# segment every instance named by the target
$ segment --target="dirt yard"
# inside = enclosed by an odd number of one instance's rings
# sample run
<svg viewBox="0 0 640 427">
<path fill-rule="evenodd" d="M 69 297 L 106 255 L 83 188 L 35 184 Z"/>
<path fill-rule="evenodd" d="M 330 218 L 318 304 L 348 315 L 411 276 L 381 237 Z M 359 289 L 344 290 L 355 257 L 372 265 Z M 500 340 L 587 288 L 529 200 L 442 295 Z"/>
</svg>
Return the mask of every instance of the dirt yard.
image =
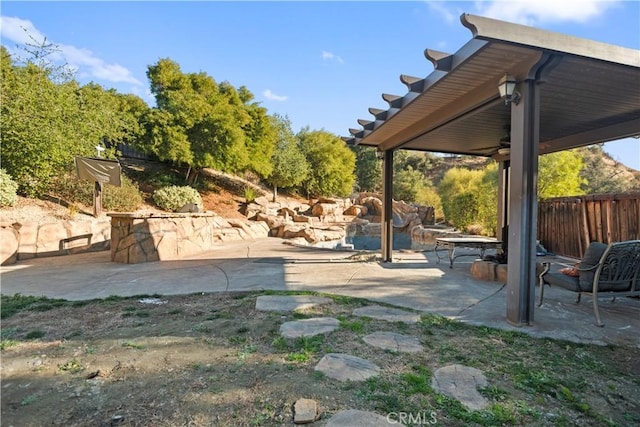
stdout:
<svg viewBox="0 0 640 427">
<path fill-rule="evenodd" d="M 395 412 L 432 412 L 441 426 L 495 425 L 628 426 L 640 424 L 640 376 L 638 372 L 639 349 L 589 346 L 531 338 L 521 334 L 465 325 L 426 314 L 418 324 L 391 323 L 352 315 L 354 309 L 370 303 L 340 296 L 323 308 L 291 313 L 260 312 L 254 308 L 258 293 L 226 293 L 179 296 L 146 296 L 79 302 L 70 302 L 29 297 L 2 297 L 2 426 L 292 426 L 294 402 L 302 397 L 317 400 L 321 413 L 314 425 L 322 425 L 336 412 L 349 408 L 373 411 L 383 415 Z M 430 385 L 431 374 L 438 368 L 453 362 L 482 369 L 490 385 L 481 392 L 493 404 L 487 409 L 470 413 L 456 401 L 435 392 Z M 313 370 L 322 355 L 332 352 L 346 353 L 367 359 L 381 367 L 381 376 L 359 383 L 341 383 Z M 330 334 L 288 341 L 278 333 L 283 321 L 330 315 L 340 320 L 340 328 Z M 362 337 L 376 331 L 390 331 L 419 337 L 426 351 L 412 354 L 380 350 L 366 344 Z"/>
</svg>

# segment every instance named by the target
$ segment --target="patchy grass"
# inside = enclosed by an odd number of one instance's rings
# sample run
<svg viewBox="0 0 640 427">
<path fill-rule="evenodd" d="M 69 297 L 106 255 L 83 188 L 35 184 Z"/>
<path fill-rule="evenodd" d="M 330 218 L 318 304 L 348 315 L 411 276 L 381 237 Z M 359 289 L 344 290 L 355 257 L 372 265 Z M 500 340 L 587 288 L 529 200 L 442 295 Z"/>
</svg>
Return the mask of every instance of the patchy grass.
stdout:
<svg viewBox="0 0 640 427">
<path fill-rule="evenodd" d="M 365 300 L 305 292 L 301 294 L 331 297 L 330 304 L 293 313 L 269 313 L 254 310 L 257 295 L 299 295 L 295 292 L 268 292 L 162 296 L 165 305 L 139 304 L 138 299 L 161 296 L 110 297 L 103 300 L 76 302 L 24 296 L 2 297 L 2 384 L 12 384 L 3 389 L 2 412 L 6 425 L 109 425 L 112 414 L 124 414 L 126 424 L 145 426 L 168 425 L 292 425 L 292 405 L 300 396 L 315 399 L 323 411 L 322 422 L 339 410 L 353 408 L 385 414 L 406 414 L 405 425 L 465 426 L 627 426 L 640 424 L 640 375 L 637 369 L 640 349 L 611 346 L 602 347 L 531 337 L 522 333 L 469 325 L 426 313 L 416 325 L 354 316 L 352 310 L 371 303 Z M 470 411 L 456 400 L 435 391 L 430 378 L 437 368 L 456 363 L 480 369 L 487 378 L 488 386 L 478 391 L 490 402 L 486 410 Z M 381 368 L 380 375 L 361 382 L 338 382 L 313 369 L 316 363 L 328 352 L 351 354 L 365 358 Z M 341 327 L 330 334 L 288 340 L 279 335 L 279 326 L 286 321 L 322 316 L 336 317 Z M 421 353 L 405 353 L 380 350 L 365 344 L 363 336 L 380 330 L 416 336 L 425 348 Z"/>
<path fill-rule="evenodd" d="M 68 304 L 67 300 L 57 299 L 51 299 L 44 297 L 24 296 L 20 294 L 16 294 L 12 296 L 1 295 L 0 314 L 0 318 L 5 319 L 10 317 L 19 312 L 24 310 L 41 311 L 45 311 Z"/>
</svg>

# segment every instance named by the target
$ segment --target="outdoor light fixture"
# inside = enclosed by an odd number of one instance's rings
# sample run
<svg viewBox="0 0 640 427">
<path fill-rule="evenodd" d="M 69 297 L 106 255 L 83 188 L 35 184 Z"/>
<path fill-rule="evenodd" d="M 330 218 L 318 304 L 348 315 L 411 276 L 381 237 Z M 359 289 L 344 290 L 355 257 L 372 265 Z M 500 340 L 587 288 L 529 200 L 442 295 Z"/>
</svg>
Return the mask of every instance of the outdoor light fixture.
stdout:
<svg viewBox="0 0 640 427">
<path fill-rule="evenodd" d="M 505 99 L 505 105 L 509 105 L 511 103 L 517 105 L 520 99 L 520 92 L 516 91 L 517 81 L 514 77 L 506 73 L 500 80 L 498 86 L 500 97 Z"/>
<path fill-rule="evenodd" d="M 384 158 L 384 151 L 377 149 L 376 152 L 376 158 L 379 160 L 383 160 Z"/>
</svg>

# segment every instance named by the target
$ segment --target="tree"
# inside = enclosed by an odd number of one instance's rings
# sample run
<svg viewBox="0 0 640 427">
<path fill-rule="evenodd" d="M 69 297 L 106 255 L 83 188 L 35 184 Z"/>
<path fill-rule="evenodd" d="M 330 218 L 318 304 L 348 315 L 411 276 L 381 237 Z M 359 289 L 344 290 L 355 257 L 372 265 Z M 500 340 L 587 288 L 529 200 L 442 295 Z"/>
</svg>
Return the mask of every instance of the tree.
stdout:
<svg viewBox="0 0 640 427">
<path fill-rule="evenodd" d="M 498 200 L 498 164 L 495 162 L 491 162 L 483 170 L 477 193 L 477 217 L 474 222 L 481 226 L 483 235 L 497 236 L 497 222 Z"/>
<path fill-rule="evenodd" d="M 310 175 L 303 181 L 302 186 L 309 195 L 318 196 L 346 196 L 352 191 L 355 180 L 354 170 L 355 166 L 355 155 L 344 143 L 341 138 L 323 130 L 317 131 L 311 131 L 306 127 L 298 133 L 301 148 L 310 166 Z"/>
<path fill-rule="evenodd" d="M 190 166 L 193 162 L 193 154 L 184 127 L 176 123 L 172 114 L 167 111 L 155 108 L 147 111 L 141 119 L 142 126 L 145 130 L 144 137 L 137 146 L 145 151 L 153 153 L 162 161 L 170 161 L 176 163 L 184 163 Z"/>
<path fill-rule="evenodd" d="M 248 170 L 258 173 L 261 177 L 268 177 L 272 171 L 270 160 L 276 137 L 265 109 L 252 102 L 253 96 L 244 86 L 237 90 L 227 82 L 218 83 L 205 73 L 183 73 L 178 64 L 170 59 L 165 58 L 148 67 L 147 75 L 151 83 L 151 91 L 156 98 L 157 112 L 150 113 L 145 122 L 147 131 L 142 148 L 156 154 L 162 160 L 169 160 L 196 169 L 195 178 L 199 169 L 209 167 L 232 173 Z M 153 130 L 155 125 L 160 125 L 162 130 Z"/>
<path fill-rule="evenodd" d="M 75 156 L 95 156 L 95 146 L 104 141 L 118 141 L 132 134 L 133 122 L 120 108 L 115 94 L 95 84 L 80 86 L 65 69 L 51 64 L 46 57 L 57 50 L 45 41 L 40 45 L 29 45 L 27 51 L 30 56 L 20 62 L 13 61 L 7 50 L 1 46 L 1 85 L 2 113 L 0 117 L 0 131 L 2 135 L 2 144 L 0 149 L 3 165 L 19 185 L 21 193 L 31 196 L 37 196 L 47 192 L 54 177 L 73 168 Z M 106 155 L 114 155 L 111 149 Z"/>
<path fill-rule="evenodd" d="M 276 149 L 276 145 L 278 142 L 278 135 L 277 130 L 274 126 L 273 119 L 267 114 L 267 110 L 255 103 L 250 104 L 244 104 L 250 119 L 249 123 L 243 129 L 246 136 L 246 146 L 248 162 L 247 169 L 257 174 L 263 178 L 267 178 L 273 173 L 274 167 L 272 163 L 272 157 Z"/>
<path fill-rule="evenodd" d="M 474 222 L 478 212 L 478 203 L 477 198 L 483 174 L 483 171 L 474 171 L 462 168 L 451 168 L 444 175 L 438 186 L 438 192 L 442 201 L 443 210 L 446 220 L 459 229 L 464 229 L 469 225 Z"/>
<path fill-rule="evenodd" d="M 579 176 L 583 166 L 582 156 L 575 150 L 567 150 L 544 155 L 539 158 L 538 179 L 538 199 L 545 199 L 555 197 L 583 195 L 584 191 L 581 187 L 586 181 Z"/>
<path fill-rule="evenodd" d="M 273 201 L 275 202 L 277 198 L 277 187 L 293 187 L 302 183 L 307 177 L 309 173 L 309 165 L 304 154 L 300 149 L 298 141 L 291 128 L 290 119 L 275 114 L 272 118 L 273 126 L 276 130 L 277 136 L 277 143 L 273 154 L 271 158 L 271 162 L 273 166 L 273 171 L 268 181 L 273 187 Z"/>
<path fill-rule="evenodd" d="M 382 182 L 382 163 L 377 157 L 375 148 L 363 146 L 355 146 L 350 149 L 356 154 L 356 162 L 355 167 L 357 187 L 359 191 L 370 192 L 378 192 L 381 190 Z"/>
<path fill-rule="evenodd" d="M 416 202 L 417 196 L 426 189 L 426 178 L 421 172 L 414 170 L 410 167 L 400 170 L 394 173 L 393 180 L 393 186 L 392 195 L 395 200 L 401 200 L 409 203 Z"/>
<path fill-rule="evenodd" d="M 142 121 L 144 116 L 150 109 L 143 99 L 133 94 L 124 94 L 114 93 L 115 98 L 116 108 L 121 117 L 121 129 L 120 140 L 115 142 L 121 142 L 127 144 L 134 145 L 137 140 L 143 136 L 144 130 Z"/>
</svg>

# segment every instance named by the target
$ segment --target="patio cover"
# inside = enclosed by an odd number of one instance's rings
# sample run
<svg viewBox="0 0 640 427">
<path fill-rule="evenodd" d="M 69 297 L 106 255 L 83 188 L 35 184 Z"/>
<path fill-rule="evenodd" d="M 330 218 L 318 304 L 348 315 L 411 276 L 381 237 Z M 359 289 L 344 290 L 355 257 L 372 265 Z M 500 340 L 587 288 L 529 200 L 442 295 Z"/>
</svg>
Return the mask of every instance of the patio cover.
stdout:
<svg viewBox="0 0 640 427">
<path fill-rule="evenodd" d="M 400 75 L 409 92 L 402 96 L 386 94 L 381 95 L 390 106 L 386 110 L 370 108 L 373 120 L 357 120 L 362 129 L 349 129 L 352 136 L 342 138 L 348 144 L 370 146 L 383 153 L 383 195 L 384 201 L 382 253 L 384 261 L 392 261 L 392 240 L 391 199 L 393 151 L 403 149 L 492 157 L 500 162 L 499 200 L 497 204 L 499 229 L 503 230 L 502 240 L 508 242 L 507 320 L 514 324 L 523 325 L 533 322 L 535 279 L 535 249 L 537 210 L 537 155 L 640 135 L 640 51 L 464 13 L 460 22 L 472 32 L 473 38 L 453 55 L 427 49 L 425 55 L 436 69 L 425 78 Z M 505 104 L 498 92 L 498 82 L 506 73 L 517 77 L 520 103 Z"/>
</svg>

